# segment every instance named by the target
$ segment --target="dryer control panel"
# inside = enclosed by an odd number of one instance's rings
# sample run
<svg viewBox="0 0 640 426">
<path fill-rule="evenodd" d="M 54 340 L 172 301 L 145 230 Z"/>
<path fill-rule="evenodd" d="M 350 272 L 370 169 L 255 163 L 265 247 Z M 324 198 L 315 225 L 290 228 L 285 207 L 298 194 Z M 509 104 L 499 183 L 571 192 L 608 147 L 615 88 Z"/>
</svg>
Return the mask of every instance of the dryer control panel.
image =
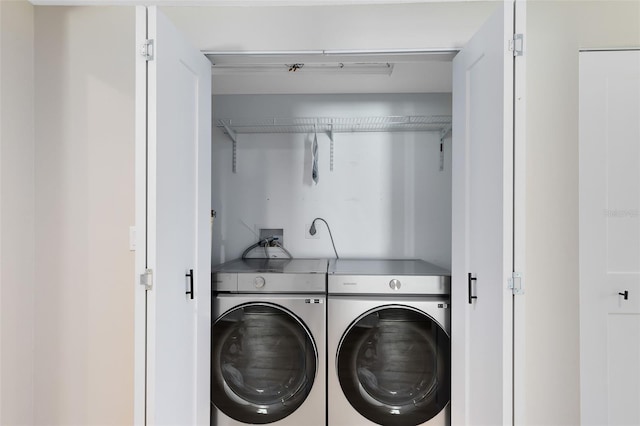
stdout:
<svg viewBox="0 0 640 426">
<path fill-rule="evenodd" d="M 326 276 L 328 264 L 328 260 L 324 259 L 239 259 L 215 267 L 212 273 L 212 290 L 216 292 L 247 293 L 326 293 Z"/>
<path fill-rule="evenodd" d="M 446 270 L 421 260 L 339 260 L 330 260 L 328 275 L 328 294 L 408 295 L 437 295 L 450 294 L 450 273 Z"/>
</svg>

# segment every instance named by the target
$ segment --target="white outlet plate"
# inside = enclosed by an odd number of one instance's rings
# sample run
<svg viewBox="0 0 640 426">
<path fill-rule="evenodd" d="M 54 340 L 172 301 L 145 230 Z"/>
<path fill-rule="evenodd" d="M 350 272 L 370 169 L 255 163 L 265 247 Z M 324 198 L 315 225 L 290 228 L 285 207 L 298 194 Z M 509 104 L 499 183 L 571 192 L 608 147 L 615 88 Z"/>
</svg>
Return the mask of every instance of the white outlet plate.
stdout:
<svg viewBox="0 0 640 426">
<path fill-rule="evenodd" d="M 307 223 L 309 224 L 305 224 L 305 229 L 304 231 L 305 239 L 320 239 L 320 235 L 316 225 L 316 231 L 315 235 L 311 235 L 309 232 L 310 226 L 311 228 L 311 223 Z"/>
</svg>

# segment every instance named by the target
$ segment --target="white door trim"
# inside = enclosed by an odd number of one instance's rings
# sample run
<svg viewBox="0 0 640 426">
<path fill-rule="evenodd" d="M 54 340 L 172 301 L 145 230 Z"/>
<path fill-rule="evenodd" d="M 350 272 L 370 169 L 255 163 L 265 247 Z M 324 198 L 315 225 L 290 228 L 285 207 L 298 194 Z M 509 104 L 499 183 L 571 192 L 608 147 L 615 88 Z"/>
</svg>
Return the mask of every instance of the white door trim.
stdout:
<svg viewBox="0 0 640 426">
<path fill-rule="evenodd" d="M 514 70 L 514 168 L 513 197 L 514 207 L 513 230 L 513 270 L 524 275 L 521 281 L 524 287 L 526 283 L 526 117 L 526 61 L 527 55 L 526 12 L 527 0 L 515 0 L 514 34 L 523 34 L 523 55 L 515 57 Z M 526 319 L 526 288 L 523 287 L 524 294 L 514 295 L 513 310 L 513 425 L 519 425 L 526 423 Z"/>
<path fill-rule="evenodd" d="M 147 176 L 146 160 L 147 156 L 147 62 L 140 54 L 136 54 L 135 71 L 135 204 L 136 239 L 134 290 L 134 417 L 134 425 L 146 425 L 146 289 L 140 283 L 140 277 L 145 271 L 147 267 L 147 230 L 146 220 L 147 198 L 146 194 Z M 147 38 L 147 8 L 139 5 L 136 9 L 136 33 L 135 40 L 136 46 L 141 46 Z"/>
</svg>

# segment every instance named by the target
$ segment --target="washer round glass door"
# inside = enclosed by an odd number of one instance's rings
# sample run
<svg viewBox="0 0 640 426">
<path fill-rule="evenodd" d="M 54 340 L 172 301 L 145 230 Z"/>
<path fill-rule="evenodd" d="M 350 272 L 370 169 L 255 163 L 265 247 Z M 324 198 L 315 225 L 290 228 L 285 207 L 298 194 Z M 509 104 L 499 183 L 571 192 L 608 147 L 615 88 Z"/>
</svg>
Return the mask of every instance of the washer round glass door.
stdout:
<svg viewBox="0 0 640 426">
<path fill-rule="evenodd" d="M 253 424 L 265 424 L 281 420 L 293 412 L 304 402 L 312 387 L 316 374 L 318 354 L 314 341 L 307 327 L 292 313 L 278 305 L 266 303 L 248 303 L 232 309 L 218 318 L 212 326 L 211 399 L 213 404 L 226 415 L 238 421 Z"/>
<path fill-rule="evenodd" d="M 350 404 L 362 415 L 374 423 L 385 425 L 419 425 L 433 418 L 450 402 L 450 338 L 438 323 L 426 313 L 407 306 L 393 305 L 372 309 L 353 322 L 344 334 L 338 347 L 337 360 L 337 372 L 341 387 Z"/>
</svg>

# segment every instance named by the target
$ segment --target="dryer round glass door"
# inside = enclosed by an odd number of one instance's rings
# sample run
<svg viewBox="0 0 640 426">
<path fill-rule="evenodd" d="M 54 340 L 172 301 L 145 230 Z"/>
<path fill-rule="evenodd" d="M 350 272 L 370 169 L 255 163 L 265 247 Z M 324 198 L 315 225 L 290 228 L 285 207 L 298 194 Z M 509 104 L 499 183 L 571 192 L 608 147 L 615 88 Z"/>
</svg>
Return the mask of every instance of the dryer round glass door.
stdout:
<svg viewBox="0 0 640 426">
<path fill-rule="evenodd" d="M 450 338 L 443 328 L 428 314 L 408 306 L 393 305 L 376 308 L 364 314 L 351 324 L 344 334 L 338 347 L 336 367 L 340 385 L 349 403 L 362 415 L 374 423 L 385 425 L 419 425 L 433 418 L 450 402 Z"/>
<path fill-rule="evenodd" d="M 293 412 L 304 402 L 312 387 L 316 374 L 318 355 L 312 335 L 299 318 L 284 308 L 268 303 L 248 303 L 232 309 L 219 317 L 212 327 L 211 398 L 213 404 L 229 417 L 241 422 L 253 424 L 265 424 L 281 420 Z"/>
</svg>

